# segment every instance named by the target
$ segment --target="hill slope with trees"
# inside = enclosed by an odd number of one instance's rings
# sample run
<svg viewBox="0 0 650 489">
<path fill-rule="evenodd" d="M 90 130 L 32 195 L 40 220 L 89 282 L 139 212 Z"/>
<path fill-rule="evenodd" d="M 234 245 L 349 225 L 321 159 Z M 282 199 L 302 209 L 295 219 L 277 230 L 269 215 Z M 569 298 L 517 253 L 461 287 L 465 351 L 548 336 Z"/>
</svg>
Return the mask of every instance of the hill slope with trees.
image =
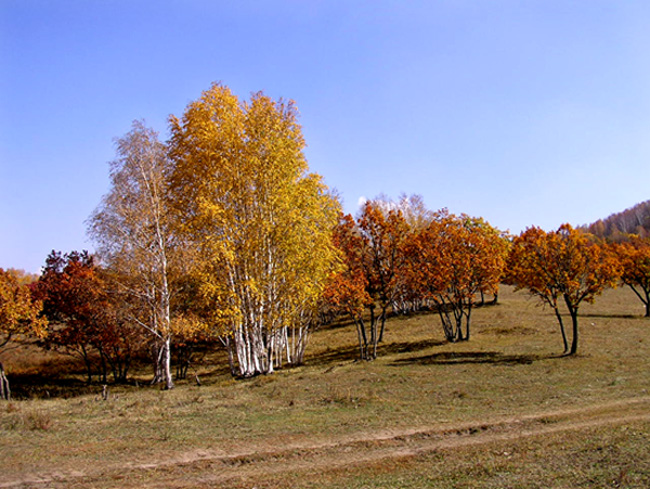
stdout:
<svg viewBox="0 0 650 489">
<path fill-rule="evenodd" d="M 650 199 L 636 205 L 621 212 L 612 214 L 604 219 L 600 219 L 593 223 L 582 227 L 582 229 L 601 238 L 619 242 L 626 235 L 635 234 L 641 237 L 650 237 Z"/>
</svg>

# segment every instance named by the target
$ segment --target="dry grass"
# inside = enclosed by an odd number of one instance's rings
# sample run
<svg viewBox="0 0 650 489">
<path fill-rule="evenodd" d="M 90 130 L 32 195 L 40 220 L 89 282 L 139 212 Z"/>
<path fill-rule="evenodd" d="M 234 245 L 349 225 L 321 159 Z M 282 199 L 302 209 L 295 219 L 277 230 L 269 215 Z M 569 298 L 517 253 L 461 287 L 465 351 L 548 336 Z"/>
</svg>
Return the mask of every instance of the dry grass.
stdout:
<svg viewBox="0 0 650 489">
<path fill-rule="evenodd" d="M 540 487 L 647 487 L 650 470 L 650 424 L 640 420 L 505 440 L 491 440 L 450 450 L 442 446 L 416 453 L 354 462 L 349 453 L 367 453 L 417 442 L 401 435 L 492 420 L 511 419 L 539 413 L 576 409 L 569 422 L 585 420 L 589 406 L 650 396 L 650 321 L 641 317 L 641 303 L 626 289 L 611 291 L 582 311 L 580 354 L 571 358 L 561 358 L 561 340 L 554 315 L 523 295 L 504 289 L 498 306 L 477 309 L 473 315 L 473 335 L 470 343 L 446 344 L 436 315 L 390 319 L 378 361 L 367 363 L 356 362 L 356 334 L 350 325 L 334 325 L 315 333 L 305 366 L 247 380 L 233 381 L 224 369 L 207 362 L 198 370 L 204 386 L 181 383 L 170 393 L 147 387 L 112 387 L 108 401 L 102 401 L 98 385 L 92 393 L 69 398 L 30 399 L 0 404 L 0 486 L 22 480 L 25 487 L 221 487 L 218 473 L 238 474 L 239 467 L 247 467 L 246 475 L 223 482 L 223 487 Z M 329 467 L 317 461 L 331 452 L 332 460 L 351 458 L 348 466 Z M 316 456 L 300 465 L 300 452 L 313 450 Z M 393 439 L 378 445 L 376 435 L 389 433 Z M 647 402 L 627 414 L 648 413 Z M 52 385 L 70 380 L 63 374 Z M 558 420 L 548 416 L 549 425 Z"/>
</svg>

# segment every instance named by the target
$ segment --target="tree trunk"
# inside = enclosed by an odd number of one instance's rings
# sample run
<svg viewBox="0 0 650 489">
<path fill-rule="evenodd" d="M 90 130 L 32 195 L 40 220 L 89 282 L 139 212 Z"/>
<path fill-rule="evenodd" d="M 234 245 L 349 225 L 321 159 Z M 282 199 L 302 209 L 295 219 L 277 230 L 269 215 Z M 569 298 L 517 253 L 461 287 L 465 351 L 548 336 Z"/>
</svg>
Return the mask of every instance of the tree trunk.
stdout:
<svg viewBox="0 0 650 489">
<path fill-rule="evenodd" d="M 370 325 L 371 340 L 372 348 L 372 353 L 368 356 L 367 360 L 373 360 L 377 358 L 377 349 L 379 337 L 378 332 L 378 319 L 375 315 L 374 310 L 374 306 L 370 310 L 371 314 Z"/>
<path fill-rule="evenodd" d="M 99 347 L 97 349 L 99 353 L 100 357 L 100 368 L 101 370 L 99 375 L 100 377 L 100 382 L 107 385 L 108 371 L 108 366 L 106 356 L 104 352 L 103 348 Z"/>
<path fill-rule="evenodd" d="M 578 307 L 572 306 L 569 299 L 565 295 L 565 301 L 569 310 L 571 316 L 572 322 L 572 341 L 570 350 L 569 355 L 573 355 L 577 352 L 578 344 L 579 333 L 578 328 Z"/>
<path fill-rule="evenodd" d="M 174 388 L 171 365 L 171 338 L 167 337 L 165 340 L 163 347 L 163 366 L 163 374 L 165 385 L 165 389 L 169 390 Z"/>
<path fill-rule="evenodd" d="M 234 354 L 232 342 L 231 338 L 229 336 L 225 338 L 226 347 L 228 355 L 228 361 L 231 374 L 231 376 L 235 377 L 237 373 L 234 360 Z"/>
<path fill-rule="evenodd" d="M 357 327 L 358 338 L 360 353 L 360 360 L 367 360 L 367 339 L 365 329 L 365 325 L 362 319 L 354 321 Z"/>
<path fill-rule="evenodd" d="M 0 400 L 11 400 L 11 393 L 9 383 L 9 381 L 6 376 L 4 370 L 2 363 L 0 363 Z"/>
<path fill-rule="evenodd" d="M 462 329 L 464 314 L 462 301 L 456 304 L 452 303 L 454 319 L 455 323 L 454 341 L 456 342 L 465 340 Z"/>
<path fill-rule="evenodd" d="M 154 372 L 154 376 L 151 383 L 153 385 L 162 382 L 163 377 L 162 368 L 162 356 L 163 352 L 161 347 L 156 340 L 152 345 L 151 350 L 152 357 L 153 361 Z"/>
<path fill-rule="evenodd" d="M 441 321 L 443 327 L 443 331 L 446 339 L 451 342 L 455 342 L 455 334 L 453 326 L 450 319 L 448 311 L 444 311 L 444 305 L 438 305 L 438 310 Z"/>
<path fill-rule="evenodd" d="M 628 284 L 631 289 L 635 294 L 641 300 L 645 307 L 645 317 L 650 317 L 650 289 L 642 286 L 640 287 L 643 291 L 645 295 L 641 295 L 641 294 L 633 284 Z"/>
<path fill-rule="evenodd" d="M 564 354 L 568 354 L 569 348 L 566 334 L 562 318 L 558 308 L 555 305 L 554 310 L 559 323 L 563 341 L 564 349 Z"/>
<path fill-rule="evenodd" d="M 572 311 L 571 314 L 573 330 L 573 335 L 571 347 L 569 355 L 573 355 L 577 352 L 578 344 L 578 339 L 579 335 L 578 330 L 578 322 L 577 311 Z"/>
<path fill-rule="evenodd" d="M 383 337 L 385 328 L 386 317 L 387 305 L 386 307 L 382 307 L 382 310 L 381 315 L 379 319 L 381 320 L 381 326 L 379 335 L 378 339 L 378 343 L 380 343 L 383 341 Z"/>
</svg>

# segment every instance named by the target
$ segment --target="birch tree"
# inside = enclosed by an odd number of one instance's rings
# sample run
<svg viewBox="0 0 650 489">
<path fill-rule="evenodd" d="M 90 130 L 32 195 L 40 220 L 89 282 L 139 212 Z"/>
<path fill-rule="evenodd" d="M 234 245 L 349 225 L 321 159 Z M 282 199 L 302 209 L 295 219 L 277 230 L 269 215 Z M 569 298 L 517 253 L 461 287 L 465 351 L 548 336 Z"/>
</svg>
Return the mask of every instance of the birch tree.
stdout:
<svg viewBox="0 0 650 489">
<path fill-rule="evenodd" d="M 171 370 L 172 316 L 171 305 L 174 283 L 174 273 L 179 269 L 178 248 L 174 236 L 171 232 L 171 216 L 165 195 L 166 189 L 166 176 L 169 166 L 165 145 L 159 142 L 157 133 L 137 120 L 128 134 L 117 140 L 117 159 L 110 163 L 111 188 L 89 220 L 89 233 L 98 245 L 98 252 L 108 267 L 114 271 L 120 282 L 122 290 L 133 299 L 133 306 L 130 316 L 151 338 L 155 369 L 153 383 L 164 382 L 166 389 L 174 387 Z"/>
<path fill-rule="evenodd" d="M 254 94 L 249 102 L 241 103 L 226 86 L 215 84 L 188 106 L 181 119 L 171 117 L 170 155 L 173 161 L 170 177 L 170 197 L 181 218 L 178 224 L 187 240 L 192 243 L 197 259 L 195 272 L 205 300 L 212 304 L 213 324 L 234 348 L 240 375 L 247 376 L 270 372 L 285 362 L 296 363 L 309 330 L 311 309 L 321 295 L 325 281 L 336 262 L 336 251 L 331 242 L 331 231 L 336 223 L 339 207 L 318 175 L 310 173 L 303 153 L 304 141 L 293 102 L 274 101 L 261 93 Z"/>
</svg>

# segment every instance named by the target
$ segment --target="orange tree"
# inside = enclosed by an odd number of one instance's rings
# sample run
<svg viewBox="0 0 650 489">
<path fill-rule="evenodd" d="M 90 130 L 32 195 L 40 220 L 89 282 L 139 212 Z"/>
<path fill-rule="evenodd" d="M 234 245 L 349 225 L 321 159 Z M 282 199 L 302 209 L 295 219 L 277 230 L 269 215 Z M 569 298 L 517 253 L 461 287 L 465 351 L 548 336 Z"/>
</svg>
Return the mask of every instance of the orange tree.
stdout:
<svg viewBox="0 0 650 489">
<path fill-rule="evenodd" d="M 86 368 L 88 383 L 92 381 L 93 372 L 98 370 L 101 382 L 106 382 L 109 370 L 113 372 L 114 381 L 119 382 L 125 381 L 132 358 L 139 343 L 140 336 L 127 316 L 128 298 L 118 293 L 108 274 L 95 264 L 93 257 L 86 252 L 72 252 L 64 254 L 53 251 L 47 258 L 40 280 L 34 284 L 34 294 L 43 304 L 43 316 L 48 319 L 50 326 L 49 333 L 43 345 L 46 348 L 52 348 L 82 360 Z"/>
<path fill-rule="evenodd" d="M 579 335 L 578 324 L 578 316 L 579 308 L 583 301 L 590 303 L 607 287 L 614 287 L 620 274 L 618 263 L 606 249 L 597 244 L 586 234 L 574 229 L 569 224 L 564 224 L 556 231 L 547 233 L 536 227 L 529 228 L 513 240 L 508 265 L 508 282 L 513 284 L 518 289 L 525 289 L 553 308 L 559 323 L 563 339 L 565 354 L 573 355 L 577 352 Z M 569 347 L 559 303 L 562 301 L 565 305 L 572 320 L 572 341 Z"/>
<path fill-rule="evenodd" d="M 614 251 L 620 262 L 622 269 L 622 273 L 621 278 L 624 284 L 629 286 L 643 303 L 645 307 L 645 317 L 650 317 L 650 238 L 641 238 L 633 235 L 628 241 L 613 245 Z"/>
<path fill-rule="evenodd" d="M 382 340 L 388 311 L 399 289 L 403 260 L 402 246 L 408 231 L 408 227 L 401 212 L 393 209 L 383 209 L 380 201 L 368 201 L 364 205 L 356 222 L 350 215 L 342 216 L 334 234 L 334 241 L 341 252 L 345 266 L 344 270 L 331 279 L 325 293 L 327 302 L 350 315 L 357 327 L 361 360 L 371 360 L 377 357 L 377 345 Z M 366 309 L 369 313 L 368 322 L 363 318 Z"/>
<path fill-rule="evenodd" d="M 39 318 L 42 305 L 39 301 L 33 299 L 29 286 L 19 283 L 19 277 L 10 271 L 6 271 L 0 268 L 0 351 L 4 350 L 11 340 L 24 335 L 33 335 L 42 338 L 46 332 L 46 320 Z M 5 375 L 2 363 L 0 363 L 0 399 L 10 399 L 10 394 L 9 382 Z"/>
<path fill-rule="evenodd" d="M 440 316 L 446 338 L 450 341 L 458 341 L 469 340 L 471 313 L 479 294 L 486 293 L 496 294 L 505 267 L 507 252 L 507 242 L 499 231 L 481 218 L 476 218 L 465 215 L 455 216 L 444 210 L 439 212 L 427 227 L 411 235 L 405 247 L 405 254 L 408 264 L 407 271 L 411 288 L 414 294 L 433 301 Z"/>
</svg>

